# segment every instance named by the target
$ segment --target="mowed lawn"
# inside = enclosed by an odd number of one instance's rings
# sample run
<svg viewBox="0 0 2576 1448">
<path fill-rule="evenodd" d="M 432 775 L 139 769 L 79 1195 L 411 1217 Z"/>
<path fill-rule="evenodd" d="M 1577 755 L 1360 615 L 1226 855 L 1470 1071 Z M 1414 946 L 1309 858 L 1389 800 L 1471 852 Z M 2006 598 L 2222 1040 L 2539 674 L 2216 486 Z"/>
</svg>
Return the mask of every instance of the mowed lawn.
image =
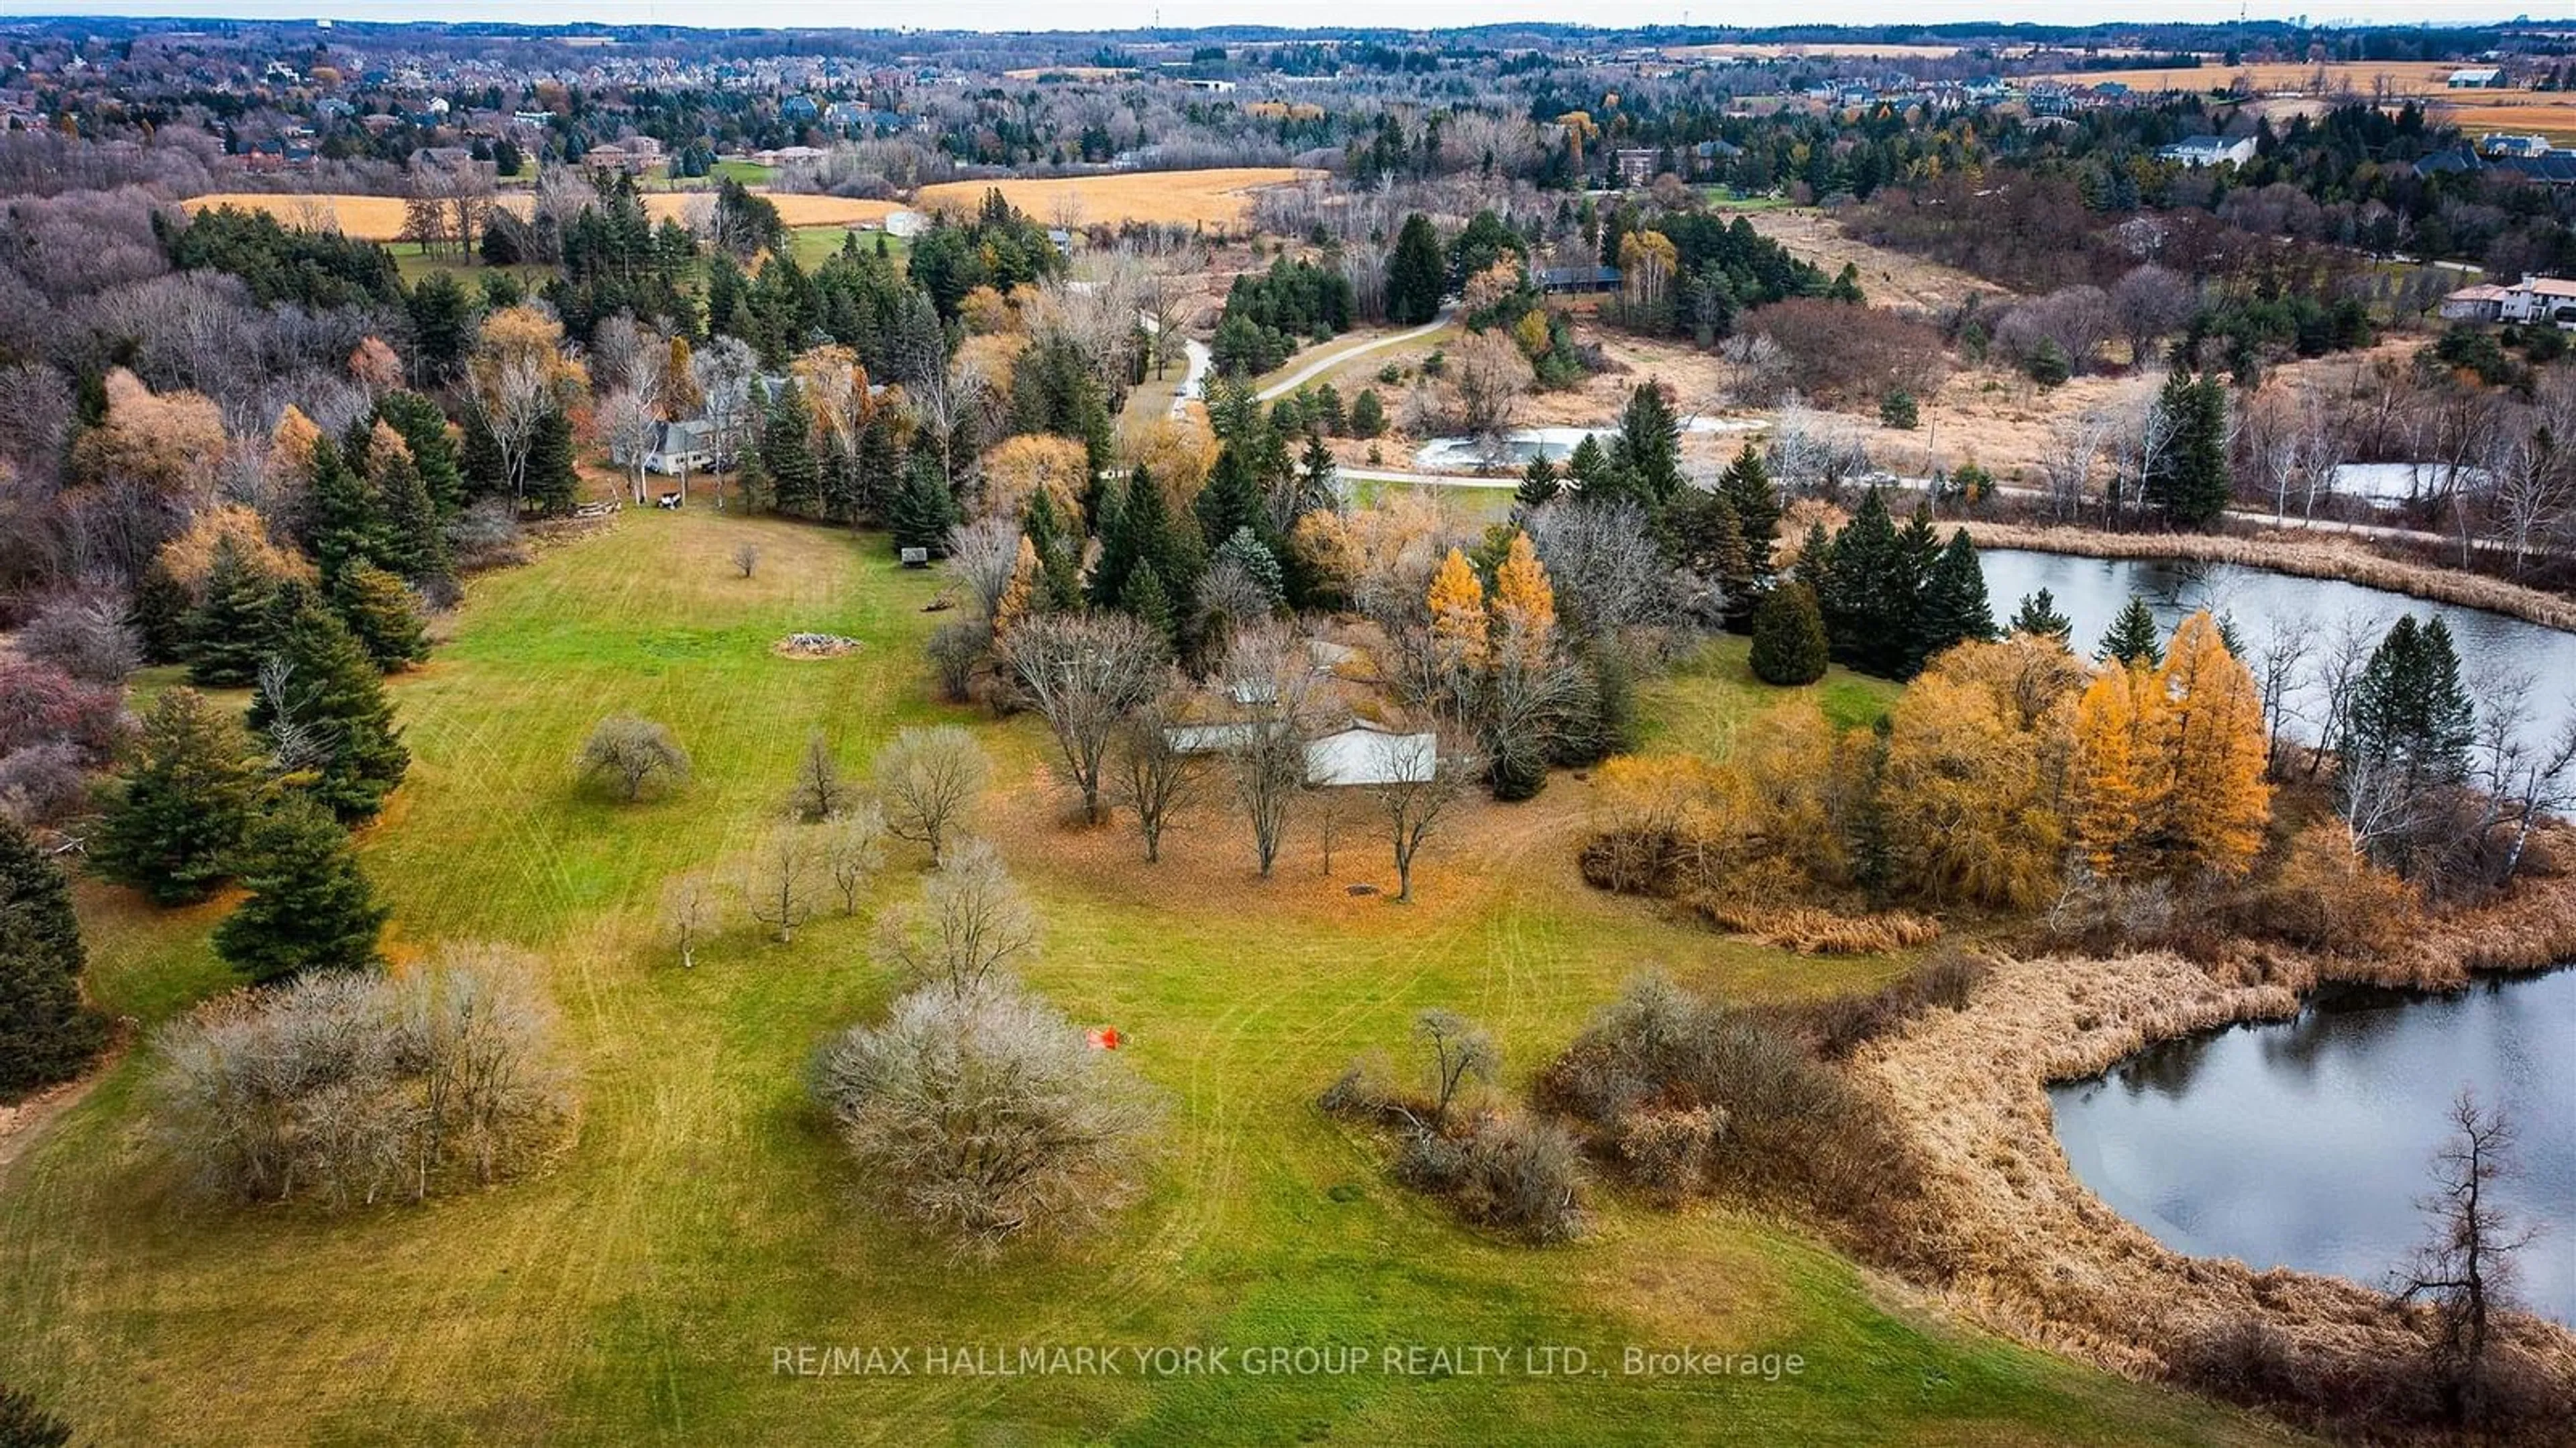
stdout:
<svg viewBox="0 0 2576 1448">
<path fill-rule="evenodd" d="M 1359 1052 L 1400 1049 L 1413 1012 L 1443 1003 L 1488 1022 L 1518 1086 L 1645 962 L 1703 988 L 1768 997 L 1870 983 L 1898 962 L 1808 962 L 1664 923 L 1648 907 L 1583 890 L 1571 864 L 1590 786 L 1562 776 L 1532 805 L 1472 807 L 1428 847 L 1414 907 L 1346 892 L 1390 872 L 1354 828 L 1325 876 L 1309 829 L 1267 885 L 1253 881 L 1239 827 L 1204 818 L 1149 872 L 1124 833 L 1063 827 L 1035 728 L 932 706 L 917 657 L 941 580 L 892 566 L 881 540 L 698 511 L 626 513 L 614 529 L 478 582 L 433 665 L 394 686 L 416 765 L 364 854 L 395 906 L 398 960 L 450 939 L 508 939 L 542 956 L 581 1071 L 578 1135 L 546 1174 L 481 1194 L 329 1217 L 301 1208 L 220 1209 L 181 1193 L 147 1125 L 148 1048 L 129 1056 L 0 1183 L 0 1378 L 32 1389 L 98 1443 L 1625 1442 L 2169 1443 L 2268 1439 L 2237 1417 L 1979 1336 L 1783 1227 L 1708 1208 L 1672 1215 L 1604 1196 L 1596 1232 L 1574 1246 L 1537 1251 L 1484 1240 L 1386 1182 L 1368 1141 L 1316 1113 L 1311 1099 Z M 854 770 L 896 726 L 945 718 L 969 721 L 998 760 L 987 825 L 1046 912 L 1046 955 L 1026 975 L 1079 1022 L 1118 1026 L 1133 1066 L 1169 1094 L 1172 1118 L 1147 1196 L 1098 1241 L 965 1264 L 876 1212 L 801 1094 L 804 1062 L 826 1033 L 882 1010 L 891 983 L 866 954 L 866 920 L 821 920 L 783 948 L 739 928 L 684 972 L 654 936 L 654 904 L 667 874 L 717 864 L 768 827 L 809 730 L 824 729 Z M 100 998 L 151 1023 L 226 983 L 203 940 L 223 906 L 154 914 L 117 891 L 83 888 Z M 667 721 L 696 756 L 698 782 L 669 801 L 619 808 L 574 789 L 566 762 L 594 720 L 623 708 Z M 1227 1373 L 982 1376 L 923 1372 L 925 1346 L 1224 1349 Z M 1799 1353 L 1796 1377 L 1625 1376 L 1628 1345 Z M 1588 1373 L 1390 1371 L 1387 1348 L 1580 1348 Z M 908 1374 L 798 1378 L 773 1371 L 780 1348 L 910 1349 Z M 1361 1350 L 1355 1372 L 1252 1376 L 1242 1352 L 1304 1346 Z M 866 647 L 840 660 L 788 661 L 769 646 L 799 628 L 856 635 Z M 902 853 L 880 894 L 909 893 L 922 862 Z M 743 539 L 763 549 L 752 580 L 729 563 Z"/>
</svg>

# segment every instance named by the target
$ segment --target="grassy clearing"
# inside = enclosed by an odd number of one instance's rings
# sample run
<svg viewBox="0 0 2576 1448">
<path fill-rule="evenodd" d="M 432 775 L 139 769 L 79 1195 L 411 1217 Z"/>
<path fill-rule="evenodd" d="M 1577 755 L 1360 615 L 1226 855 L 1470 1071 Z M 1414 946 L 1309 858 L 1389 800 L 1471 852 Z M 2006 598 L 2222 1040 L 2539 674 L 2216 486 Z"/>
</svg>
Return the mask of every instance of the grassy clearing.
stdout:
<svg viewBox="0 0 2576 1448">
<path fill-rule="evenodd" d="M 401 197 L 334 193 L 215 193 L 191 198 L 181 204 L 189 213 L 224 205 L 269 212 L 284 226 L 311 229 L 334 229 L 356 239 L 391 242 L 403 236 L 404 203 Z M 853 221 L 879 219 L 900 208 L 895 203 L 809 194 L 773 193 L 769 197 L 789 227 L 844 226 Z M 695 209 L 712 204 L 704 194 L 686 191 L 650 191 L 641 197 L 649 218 L 657 223 L 669 217 L 689 221 Z M 503 192 L 496 201 L 525 215 L 533 203 L 532 192 Z"/>
<path fill-rule="evenodd" d="M 1235 826 L 1199 819 L 1159 872 L 1137 865 L 1125 833 L 1064 829 L 1031 721 L 974 724 L 999 763 L 988 827 L 1046 909 L 1049 951 L 1030 976 L 1077 1020 L 1118 1025 L 1139 1070 L 1171 1094 L 1174 1121 L 1152 1193 L 1103 1240 L 966 1268 L 856 1204 L 850 1171 L 801 1105 L 801 1064 L 825 1032 L 881 1008 L 890 984 L 864 954 L 865 921 L 821 920 L 786 949 L 735 932 L 682 972 L 652 940 L 652 903 L 666 874 L 721 860 L 766 827 L 808 729 L 825 728 L 855 768 L 896 725 L 935 718 L 915 657 L 940 580 L 892 566 L 879 540 L 696 510 L 640 514 L 477 584 L 437 661 L 394 686 L 416 767 L 363 849 L 395 905 L 398 958 L 450 937 L 513 940 L 543 954 L 584 1074 L 579 1137 L 549 1174 L 487 1194 L 329 1220 L 297 1210 L 210 1211 L 176 1195 L 145 1134 L 140 1051 L 38 1140 L 0 1186 L 0 1377 L 36 1390 L 98 1442 L 283 1442 L 1562 1441 L 2201 1442 L 2252 1438 L 2241 1419 L 1940 1324 L 1793 1233 L 1716 1210 L 1664 1215 L 1609 1201 L 1591 1240 L 1542 1253 L 1488 1243 L 1386 1184 L 1367 1146 L 1307 1103 L 1355 1052 L 1400 1043 L 1413 1011 L 1438 1002 L 1486 1020 L 1521 1084 L 1640 963 L 1661 961 L 1694 987 L 1772 999 L 1877 982 L 1887 960 L 1808 961 L 1668 923 L 1646 906 L 1582 889 L 1572 863 L 1590 786 L 1564 777 L 1528 806 L 1471 805 L 1426 851 L 1414 908 L 1345 892 L 1391 873 L 1376 847 L 1348 839 L 1325 879 L 1310 831 L 1264 887 Z M 1344 1376 L 786 1377 L 772 1373 L 775 1347 L 1058 1344 L 1361 1347 L 1369 1366 Z M 119 891 L 82 890 L 101 1001 L 149 1024 L 224 986 L 204 937 L 223 907 L 153 913 Z M 572 788 L 566 761 L 593 721 L 621 708 L 667 721 L 697 757 L 698 782 L 673 800 L 619 808 Z M 1386 1345 L 1582 1346 L 1600 1376 L 1468 1378 L 1386 1372 Z M 1799 1352 L 1799 1377 L 1623 1377 L 1627 1344 Z M 791 662 L 768 651 L 779 634 L 808 627 L 864 639 L 850 658 Z M 1725 707 L 1714 664 L 1656 695 L 1658 715 Z M 756 578 L 735 577 L 730 552 L 746 538 L 764 549 Z M 882 894 L 910 890 L 918 861 L 903 859 Z"/>
<path fill-rule="evenodd" d="M 797 227 L 789 232 L 790 251 L 799 265 L 809 271 L 840 252 L 847 237 L 853 234 L 845 224 Z M 902 238 L 876 232 L 857 233 L 861 250 L 873 253 L 880 237 L 884 239 L 890 257 L 899 267 L 908 259 L 909 243 Z"/>
<path fill-rule="evenodd" d="M 1639 690 L 1643 750 L 1694 753 L 1714 757 L 1723 752 L 1732 730 L 1746 718 L 1802 699 L 1810 700 L 1836 728 L 1866 727 L 1895 704 L 1902 686 L 1835 666 L 1815 685 L 1788 690 L 1763 683 L 1750 672 L 1750 639 L 1729 635 L 1710 639 L 1663 677 L 1644 683 Z"/>
</svg>

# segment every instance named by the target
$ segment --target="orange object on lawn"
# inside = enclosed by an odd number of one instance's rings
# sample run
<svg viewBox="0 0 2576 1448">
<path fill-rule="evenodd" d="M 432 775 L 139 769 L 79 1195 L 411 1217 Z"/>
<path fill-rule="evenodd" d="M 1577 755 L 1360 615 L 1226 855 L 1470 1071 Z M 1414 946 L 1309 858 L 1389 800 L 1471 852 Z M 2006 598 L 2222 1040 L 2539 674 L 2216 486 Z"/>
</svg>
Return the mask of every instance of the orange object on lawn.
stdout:
<svg viewBox="0 0 2576 1448">
<path fill-rule="evenodd" d="M 1115 1027 L 1091 1029 L 1087 1034 L 1090 1048 L 1102 1050 L 1117 1050 L 1121 1043 L 1121 1035 Z"/>
</svg>

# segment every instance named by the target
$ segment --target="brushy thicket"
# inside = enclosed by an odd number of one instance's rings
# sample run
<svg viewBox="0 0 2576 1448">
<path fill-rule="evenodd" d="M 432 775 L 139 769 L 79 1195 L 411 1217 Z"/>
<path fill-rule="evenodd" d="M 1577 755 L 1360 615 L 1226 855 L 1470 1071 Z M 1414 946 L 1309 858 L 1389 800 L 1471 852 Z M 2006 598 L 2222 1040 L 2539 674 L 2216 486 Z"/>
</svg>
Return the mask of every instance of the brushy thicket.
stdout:
<svg viewBox="0 0 2576 1448">
<path fill-rule="evenodd" d="M 555 1013 L 537 981 L 533 961 L 496 947 L 451 947 L 431 964 L 394 975 L 342 971 L 308 977 L 271 991 L 238 993 L 208 1004 L 160 1032 L 157 1126 L 173 1152 L 209 1192 L 245 1201 L 308 1198 L 334 1209 L 392 1199 L 419 1200 L 465 1181 L 486 1185 L 529 1169 L 560 1141 L 571 1119 L 570 1077 L 557 1045 Z"/>
<path fill-rule="evenodd" d="M 1162 1098 L 1111 1053 L 1089 1047 L 1082 1033 L 1050 1005 L 1013 987 L 957 992 L 943 983 L 923 987 L 899 999 L 882 1025 L 854 1027 L 828 1043 L 816 1056 L 810 1082 L 813 1099 L 832 1119 L 869 1182 L 894 1208 L 948 1237 L 961 1251 L 989 1255 L 1019 1237 L 1067 1237 L 1092 1228 L 1137 1195 L 1153 1129 L 1163 1114 Z"/>
<path fill-rule="evenodd" d="M 1693 995 L 1657 972 L 1638 977 L 1541 1075 L 1541 1102 L 1584 1124 L 1596 1149 L 1649 1190 L 1670 1200 L 1708 1191 L 1804 1208 L 1840 1229 L 1859 1233 L 1888 1257 L 1907 1260 L 1913 1238 L 1905 1214 L 1917 1197 L 1915 1163 L 1880 1107 L 1805 1043 L 1796 1027 Z"/>
<path fill-rule="evenodd" d="M 1693 899 L 1690 908 L 1699 918 L 1720 931 L 1751 936 L 1768 945 L 1805 955 L 1877 954 L 1927 944 L 1939 938 L 1942 926 L 1931 918 L 1900 910 L 1856 917 L 1813 906 L 1770 906 L 1742 899 L 1702 893 Z"/>
<path fill-rule="evenodd" d="M 1580 1141 L 1555 1120 L 1485 1102 L 1441 1112 L 1431 1100 L 1391 1084 L 1382 1064 L 1356 1063 L 1318 1098 L 1317 1106 L 1328 1114 L 1392 1130 L 1397 1136 L 1392 1172 L 1403 1185 L 1447 1201 L 1464 1222 L 1533 1244 L 1560 1242 L 1580 1236 L 1588 1221 L 1584 1200 L 1585 1174 Z"/>
</svg>

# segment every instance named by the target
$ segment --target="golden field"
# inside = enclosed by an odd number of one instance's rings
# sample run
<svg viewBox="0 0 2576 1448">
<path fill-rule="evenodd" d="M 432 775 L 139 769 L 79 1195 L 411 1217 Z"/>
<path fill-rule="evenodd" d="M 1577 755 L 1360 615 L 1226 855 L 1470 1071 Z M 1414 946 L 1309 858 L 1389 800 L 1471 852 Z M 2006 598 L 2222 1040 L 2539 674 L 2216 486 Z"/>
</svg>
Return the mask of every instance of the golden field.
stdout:
<svg viewBox="0 0 2576 1448">
<path fill-rule="evenodd" d="M 2158 68 L 2062 73 L 2038 78 L 2075 85 L 2117 81 L 2140 91 L 2206 91 L 2232 87 L 2241 77 L 2257 95 L 2372 96 L 2429 102 L 2436 118 L 2455 125 L 2472 137 L 2490 132 L 2540 133 L 2562 144 L 2576 139 L 2576 93 L 2531 91 L 2517 88 L 2450 90 L 2445 81 L 2463 62 L 2343 62 L 2327 64 L 2273 62 L 2226 67 L 2212 63 L 2196 68 Z"/>
<path fill-rule="evenodd" d="M 398 197 L 333 193 L 210 193 L 181 203 L 191 213 L 224 205 L 267 211 L 289 226 L 327 227 L 362 240 L 391 241 L 402 238 L 405 202 Z M 899 208 L 895 203 L 810 194 L 766 193 L 789 227 L 830 226 L 880 219 Z M 712 204 L 707 192 L 649 192 L 643 197 L 648 214 L 657 221 L 671 216 L 687 220 L 691 207 Z M 524 213 L 533 199 L 521 191 L 497 196 L 496 203 Z"/>
<path fill-rule="evenodd" d="M 976 206 L 987 191 L 998 188 L 1015 208 L 1050 224 L 1061 224 L 1068 209 L 1077 225 L 1134 221 L 1158 224 L 1240 226 L 1248 216 L 1253 192 L 1318 174 L 1285 167 L 1245 167 L 1039 179 L 1010 179 L 945 182 L 922 188 L 918 200 L 922 209 L 962 209 Z"/>
</svg>

